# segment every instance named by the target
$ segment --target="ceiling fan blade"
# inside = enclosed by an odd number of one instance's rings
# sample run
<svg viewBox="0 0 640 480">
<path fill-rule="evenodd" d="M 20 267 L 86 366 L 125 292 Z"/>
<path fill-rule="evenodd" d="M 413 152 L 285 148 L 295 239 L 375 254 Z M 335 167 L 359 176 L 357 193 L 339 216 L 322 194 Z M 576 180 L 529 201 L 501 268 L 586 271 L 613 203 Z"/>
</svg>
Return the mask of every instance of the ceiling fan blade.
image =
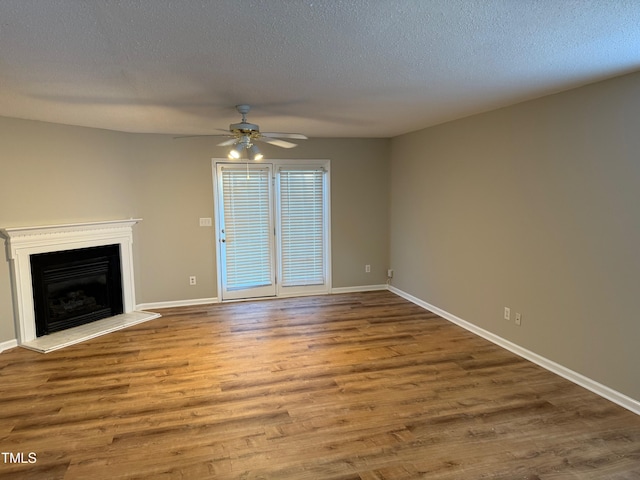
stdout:
<svg viewBox="0 0 640 480">
<path fill-rule="evenodd" d="M 190 135 L 186 135 L 174 136 L 173 139 L 191 138 L 200 137 L 228 137 L 230 136 L 227 132 L 226 136 L 225 134 L 210 134 Z"/>
<path fill-rule="evenodd" d="M 255 139 L 258 141 L 264 142 L 266 143 L 284 148 L 292 148 L 297 146 L 297 144 L 296 144 L 282 140 L 270 138 L 260 137 Z"/>
<path fill-rule="evenodd" d="M 308 139 L 308 137 L 302 134 L 296 133 L 290 133 L 270 132 L 262 132 L 261 135 L 265 137 L 274 138 L 282 138 L 299 139 L 304 140 Z"/>
<path fill-rule="evenodd" d="M 233 138 L 226 140 L 216 145 L 219 146 L 228 146 L 234 144 L 238 141 L 236 138 Z"/>
</svg>

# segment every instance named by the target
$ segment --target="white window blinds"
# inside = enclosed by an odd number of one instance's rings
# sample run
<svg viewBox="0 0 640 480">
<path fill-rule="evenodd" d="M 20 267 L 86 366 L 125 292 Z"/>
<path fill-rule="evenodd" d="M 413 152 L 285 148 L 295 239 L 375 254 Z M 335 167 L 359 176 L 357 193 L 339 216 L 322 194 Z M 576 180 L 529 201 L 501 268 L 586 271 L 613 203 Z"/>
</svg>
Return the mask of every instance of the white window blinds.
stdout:
<svg viewBox="0 0 640 480">
<path fill-rule="evenodd" d="M 283 287 L 321 285 L 325 283 L 325 263 L 324 226 L 325 219 L 324 208 L 324 181 L 325 173 L 323 169 L 317 169 L 290 168 L 282 167 L 279 171 L 280 217 L 281 269 L 281 283 Z"/>
<path fill-rule="evenodd" d="M 270 171 L 266 169 L 244 169 L 222 168 L 222 188 L 224 200 L 224 238 L 226 253 L 226 285 L 227 291 L 268 285 L 272 283 L 272 231 L 270 193 Z"/>
</svg>

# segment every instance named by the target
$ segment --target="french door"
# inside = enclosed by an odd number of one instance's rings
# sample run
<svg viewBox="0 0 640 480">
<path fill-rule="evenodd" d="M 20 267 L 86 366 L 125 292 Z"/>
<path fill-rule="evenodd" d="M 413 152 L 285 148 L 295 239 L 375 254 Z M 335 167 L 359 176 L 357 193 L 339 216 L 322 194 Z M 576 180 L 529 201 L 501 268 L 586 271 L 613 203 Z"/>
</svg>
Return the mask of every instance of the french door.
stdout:
<svg viewBox="0 0 640 480">
<path fill-rule="evenodd" d="M 276 295 L 275 274 L 273 205 L 272 198 L 272 165 L 250 165 L 240 166 L 219 164 L 217 169 L 218 179 L 218 211 L 219 243 L 221 264 L 222 296 L 223 300 L 272 296 Z"/>
<path fill-rule="evenodd" d="M 215 161 L 214 184 L 216 200 L 216 215 L 219 293 L 222 300 L 328 293 L 330 289 L 328 181 L 327 168 L 320 163 L 273 161 L 269 163 L 241 164 Z"/>
</svg>

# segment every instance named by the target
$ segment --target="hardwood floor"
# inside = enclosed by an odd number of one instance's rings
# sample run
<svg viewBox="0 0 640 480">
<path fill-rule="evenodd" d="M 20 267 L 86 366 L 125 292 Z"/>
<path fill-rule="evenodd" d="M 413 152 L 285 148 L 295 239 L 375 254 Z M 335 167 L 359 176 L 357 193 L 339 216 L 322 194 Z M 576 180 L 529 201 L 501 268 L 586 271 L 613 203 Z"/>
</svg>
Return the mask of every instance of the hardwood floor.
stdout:
<svg viewBox="0 0 640 480">
<path fill-rule="evenodd" d="M 488 342 L 389 292 L 363 293 L 190 307 L 160 310 L 164 317 L 45 355 L 18 348 L 0 354 L 0 463 L 0 478 L 39 479 L 333 479 L 338 480 L 471 479 L 640 479 L 640 417 Z M 11 459 L 29 462 L 29 452 L 35 453 L 35 463 L 10 463 Z"/>
</svg>

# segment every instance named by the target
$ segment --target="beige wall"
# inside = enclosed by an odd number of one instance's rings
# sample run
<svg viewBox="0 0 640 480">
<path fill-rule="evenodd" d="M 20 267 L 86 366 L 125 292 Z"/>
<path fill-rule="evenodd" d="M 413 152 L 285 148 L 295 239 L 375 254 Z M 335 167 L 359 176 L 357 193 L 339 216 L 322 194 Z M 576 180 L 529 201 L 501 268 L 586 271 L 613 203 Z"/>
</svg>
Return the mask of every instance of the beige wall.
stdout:
<svg viewBox="0 0 640 480">
<path fill-rule="evenodd" d="M 640 74 L 633 74 L 398 137 L 392 140 L 391 167 L 391 265 L 395 270 L 395 287 L 631 397 L 640 400 L 640 383 L 637 370 L 640 363 L 639 289 L 640 285 L 640 134 Z M 503 307 L 523 314 L 522 327 L 503 320 Z"/>
<path fill-rule="evenodd" d="M 215 147 L 216 138 L 198 138 L 175 140 L 171 136 L 130 134 L 4 118 L 0 118 L 0 228 L 140 217 L 144 222 L 134 227 L 134 247 L 137 304 L 216 297 L 214 229 L 198 227 L 199 217 L 213 217 L 213 199 L 211 158 L 225 154 L 225 150 Z M 320 158 L 332 160 L 332 213 L 333 287 L 342 287 L 383 284 L 385 280 L 389 249 L 388 172 L 390 141 L 377 139 L 313 139 L 292 150 L 265 148 L 265 153 L 274 158 Z M 15 338 L 8 263 L 4 255 L 0 265 L 0 343 Z M 197 286 L 188 286 L 189 275 L 197 275 Z M 372 264 L 372 273 L 364 274 L 365 263 Z"/>
</svg>

